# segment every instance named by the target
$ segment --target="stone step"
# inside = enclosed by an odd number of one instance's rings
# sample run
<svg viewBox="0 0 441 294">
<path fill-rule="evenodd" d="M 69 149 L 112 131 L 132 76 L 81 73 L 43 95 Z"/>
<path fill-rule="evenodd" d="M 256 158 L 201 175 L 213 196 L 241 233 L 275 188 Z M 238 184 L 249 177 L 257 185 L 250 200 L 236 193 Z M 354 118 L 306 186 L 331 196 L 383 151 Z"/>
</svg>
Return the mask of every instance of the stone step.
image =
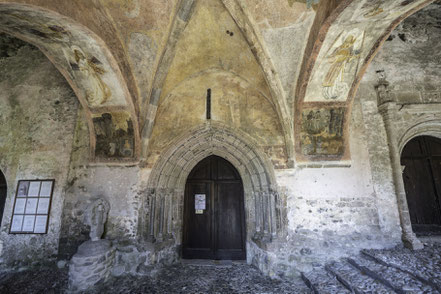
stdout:
<svg viewBox="0 0 441 294">
<path fill-rule="evenodd" d="M 414 276 L 419 280 L 431 286 L 436 289 L 441 293 L 441 271 L 438 269 L 440 260 L 435 258 L 434 260 L 425 259 L 424 261 L 417 257 L 415 253 L 407 249 L 401 248 L 400 249 L 384 250 L 362 250 L 362 254 L 367 256 L 386 266 L 393 267 Z"/>
<path fill-rule="evenodd" d="M 326 269 L 337 277 L 337 279 L 353 292 L 358 294 L 365 293 L 372 293 L 381 294 L 392 293 L 396 293 L 393 289 L 372 278 L 360 271 L 356 268 L 345 261 L 341 261 L 337 262 L 334 262 L 326 266 Z"/>
<path fill-rule="evenodd" d="M 335 276 L 334 276 L 324 269 L 315 269 L 310 272 L 306 273 L 302 273 L 302 278 L 308 287 L 316 294 L 339 294 L 352 293 L 346 287 L 337 280 Z"/>
<path fill-rule="evenodd" d="M 366 256 L 361 255 L 356 259 L 348 259 L 349 263 L 358 269 L 363 273 L 380 282 L 392 288 L 398 293 L 438 293 L 438 291 L 429 285 L 420 281 L 414 276 L 393 267 L 389 267 L 374 260 Z"/>
</svg>

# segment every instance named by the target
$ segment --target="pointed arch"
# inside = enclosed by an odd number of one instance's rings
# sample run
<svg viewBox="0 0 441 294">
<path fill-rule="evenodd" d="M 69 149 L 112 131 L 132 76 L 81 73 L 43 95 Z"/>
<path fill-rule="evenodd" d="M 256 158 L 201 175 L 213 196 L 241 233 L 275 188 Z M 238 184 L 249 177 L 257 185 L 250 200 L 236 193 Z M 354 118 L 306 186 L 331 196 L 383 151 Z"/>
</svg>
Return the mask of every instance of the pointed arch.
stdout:
<svg viewBox="0 0 441 294">
<path fill-rule="evenodd" d="M 258 32 L 259 31 L 256 25 L 239 0 L 222 0 L 222 2 L 238 26 L 240 28 L 248 43 L 254 56 L 261 67 L 271 93 L 271 97 L 276 108 L 277 113 L 284 132 L 286 149 L 288 154 L 289 161 L 288 165 L 292 167 L 294 164 L 294 155 L 293 126 L 293 122 L 288 105 L 286 96 L 280 79 L 270 58 L 268 53 L 263 45 L 262 39 Z"/>
<path fill-rule="evenodd" d="M 301 162 L 318 160 L 325 161 L 350 160 L 349 139 L 349 125 L 351 114 L 352 101 L 361 80 L 370 63 L 394 28 L 407 17 L 435 1 L 431 0 L 403 1 L 387 1 L 371 3 L 363 0 L 349 2 L 345 1 L 341 2 L 330 15 L 321 28 L 317 36 L 312 53 L 297 84 L 295 110 L 295 139 L 296 159 Z M 308 139 L 308 116 L 310 112 L 317 113 L 338 112 L 342 114 L 340 122 L 338 143 L 342 145 L 337 151 L 319 154 L 313 154 L 304 151 L 302 137 Z M 339 53 L 344 61 L 340 62 L 335 61 Z"/>
<path fill-rule="evenodd" d="M 183 135 L 172 143 L 162 154 L 154 166 L 148 182 L 148 192 L 143 202 L 144 210 L 148 214 L 141 214 L 139 221 L 139 234 L 151 241 L 159 241 L 174 240 L 178 245 L 181 239 L 182 205 L 186 180 L 192 169 L 203 159 L 211 155 L 216 155 L 227 160 L 238 170 L 243 182 L 245 193 L 246 222 L 248 235 L 246 240 L 270 241 L 282 233 L 282 220 L 284 212 L 281 206 L 273 166 L 269 160 L 248 135 L 237 130 L 233 130 L 223 124 L 211 122 L 201 126 Z"/>
<path fill-rule="evenodd" d="M 221 2 L 241 31 L 246 41 L 249 45 L 251 51 L 262 70 L 263 75 L 270 91 L 270 98 L 275 108 L 280 124 L 282 127 L 286 149 L 288 157 L 288 166 L 293 166 L 294 151 L 293 134 L 293 124 L 286 98 L 279 78 L 273 64 L 263 46 L 259 36 L 256 31 L 257 29 L 243 9 L 236 1 L 226 1 L 222 0 Z M 142 124 L 142 151 L 143 157 L 147 156 L 149 142 L 153 129 L 159 102 L 168 71 L 173 61 L 176 51 L 177 44 L 184 30 L 192 16 L 197 0 L 186 0 L 181 2 L 179 6 L 176 10 L 176 14 L 169 34 L 169 38 L 158 66 L 151 91 L 150 100 L 143 105 L 143 116 L 146 117 Z"/>
</svg>

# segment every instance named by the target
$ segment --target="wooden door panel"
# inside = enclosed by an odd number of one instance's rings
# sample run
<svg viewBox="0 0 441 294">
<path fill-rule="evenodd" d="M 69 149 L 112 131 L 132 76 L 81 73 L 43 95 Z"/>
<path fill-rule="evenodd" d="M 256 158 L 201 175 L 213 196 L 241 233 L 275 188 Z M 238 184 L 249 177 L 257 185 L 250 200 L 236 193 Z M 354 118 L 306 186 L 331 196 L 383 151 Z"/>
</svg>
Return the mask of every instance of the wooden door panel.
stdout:
<svg viewBox="0 0 441 294">
<path fill-rule="evenodd" d="M 431 156 L 441 156 L 441 140 L 436 138 L 431 138 L 427 140 L 428 142 L 428 152 L 429 152 Z"/>
<path fill-rule="evenodd" d="M 406 146 L 402 153 L 401 163 L 406 166 L 403 175 L 409 211 L 413 228 L 417 231 L 438 231 L 441 227 L 441 155 L 441 140 L 433 137 L 423 136 L 412 139 Z"/>
<path fill-rule="evenodd" d="M 211 182 L 188 182 L 186 186 L 186 204 L 185 211 L 184 244 L 183 252 L 184 258 L 194 258 L 195 255 L 199 258 L 214 258 L 213 243 L 212 213 L 211 188 Z M 196 214 L 195 205 L 195 194 L 206 194 L 206 208 L 202 214 Z"/>
<path fill-rule="evenodd" d="M 436 200 L 436 192 L 431 180 L 432 176 L 426 159 L 415 159 L 413 160 L 402 160 L 406 167 L 403 174 L 408 204 L 412 223 L 421 225 L 428 224 L 441 224 L 439 217 L 439 205 Z"/>
<path fill-rule="evenodd" d="M 245 246 L 245 227 L 243 186 L 239 174 L 231 164 L 222 158 L 215 156 L 210 156 L 199 163 L 191 172 L 186 185 L 184 210 L 183 255 L 184 258 L 219 259 L 245 259 L 246 255 Z M 206 194 L 206 208 L 202 214 L 195 214 L 195 194 Z"/>
<path fill-rule="evenodd" d="M 439 206 L 437 207 L 441 208 L 441 156 L 437 156 L 432 158 L 431 163 L 434 185 L 437 192 L 437 199 Z M 440 214 L 441 216 L 441 212 L 440 210 Z"/>
<path fill-rule="evenodd" d="M 242 209 L 243 205 L 241 200 L 242 186 L 240 182 L 229 182 L 225 183 L 217 183 L 216 186 L 216 222 L 216 248 L 218 258 L 226 259 L 240 259 L 244 258 L 244 239 L 243 216 Z"/>
</svg>

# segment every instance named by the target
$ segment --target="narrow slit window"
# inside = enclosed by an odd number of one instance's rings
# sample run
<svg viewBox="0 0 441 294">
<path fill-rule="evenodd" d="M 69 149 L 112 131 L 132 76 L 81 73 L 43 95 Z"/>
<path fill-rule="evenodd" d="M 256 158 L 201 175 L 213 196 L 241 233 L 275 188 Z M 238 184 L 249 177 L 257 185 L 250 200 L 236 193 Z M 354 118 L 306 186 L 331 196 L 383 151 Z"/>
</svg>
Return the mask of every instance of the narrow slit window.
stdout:
<svg viewBox="0 0 441 294">
<path fill-rule="evenodd" d="M 209 120 L 211 119 L 211 89 L 207 89 L 206 107 L 206 119 Z"/>
</svg>

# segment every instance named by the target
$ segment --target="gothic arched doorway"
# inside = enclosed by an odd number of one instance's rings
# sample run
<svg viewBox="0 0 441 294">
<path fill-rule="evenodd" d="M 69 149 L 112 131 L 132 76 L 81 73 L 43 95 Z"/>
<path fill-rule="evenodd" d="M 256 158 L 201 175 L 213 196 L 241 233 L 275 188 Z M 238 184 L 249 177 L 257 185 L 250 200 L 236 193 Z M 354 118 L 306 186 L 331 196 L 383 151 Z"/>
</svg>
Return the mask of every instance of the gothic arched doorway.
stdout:
<svg viewBox="0 0 441 294">
<path fill-rule="evenodd" d="M 1 170 L 0 171 L 0 226 L 1 224 L 4 210 L 7 194 L 7 185 L 6 180 Z"/>
<path fill-rule="evenodd" d="M 417 233 L 441 233 L 441 140 L 434 137 L 426 136 L 419 136 L 409 141 L 403 149 L 401 157 L 401 163 L 404 167 L 403 177 L 413 230 Z"/>
<path fill-rule="evenodd" d="M 223 158 L 214 155 L 206 158 L 197 164 L 190 173 L 186 182 L 184 208 L 183 253 L 183 258 L 240 260 L 246 258 L 245 239 L 246 239 L 245 226 L 244 193 L 241 177 L 233 165 Z"/>
</svg>

